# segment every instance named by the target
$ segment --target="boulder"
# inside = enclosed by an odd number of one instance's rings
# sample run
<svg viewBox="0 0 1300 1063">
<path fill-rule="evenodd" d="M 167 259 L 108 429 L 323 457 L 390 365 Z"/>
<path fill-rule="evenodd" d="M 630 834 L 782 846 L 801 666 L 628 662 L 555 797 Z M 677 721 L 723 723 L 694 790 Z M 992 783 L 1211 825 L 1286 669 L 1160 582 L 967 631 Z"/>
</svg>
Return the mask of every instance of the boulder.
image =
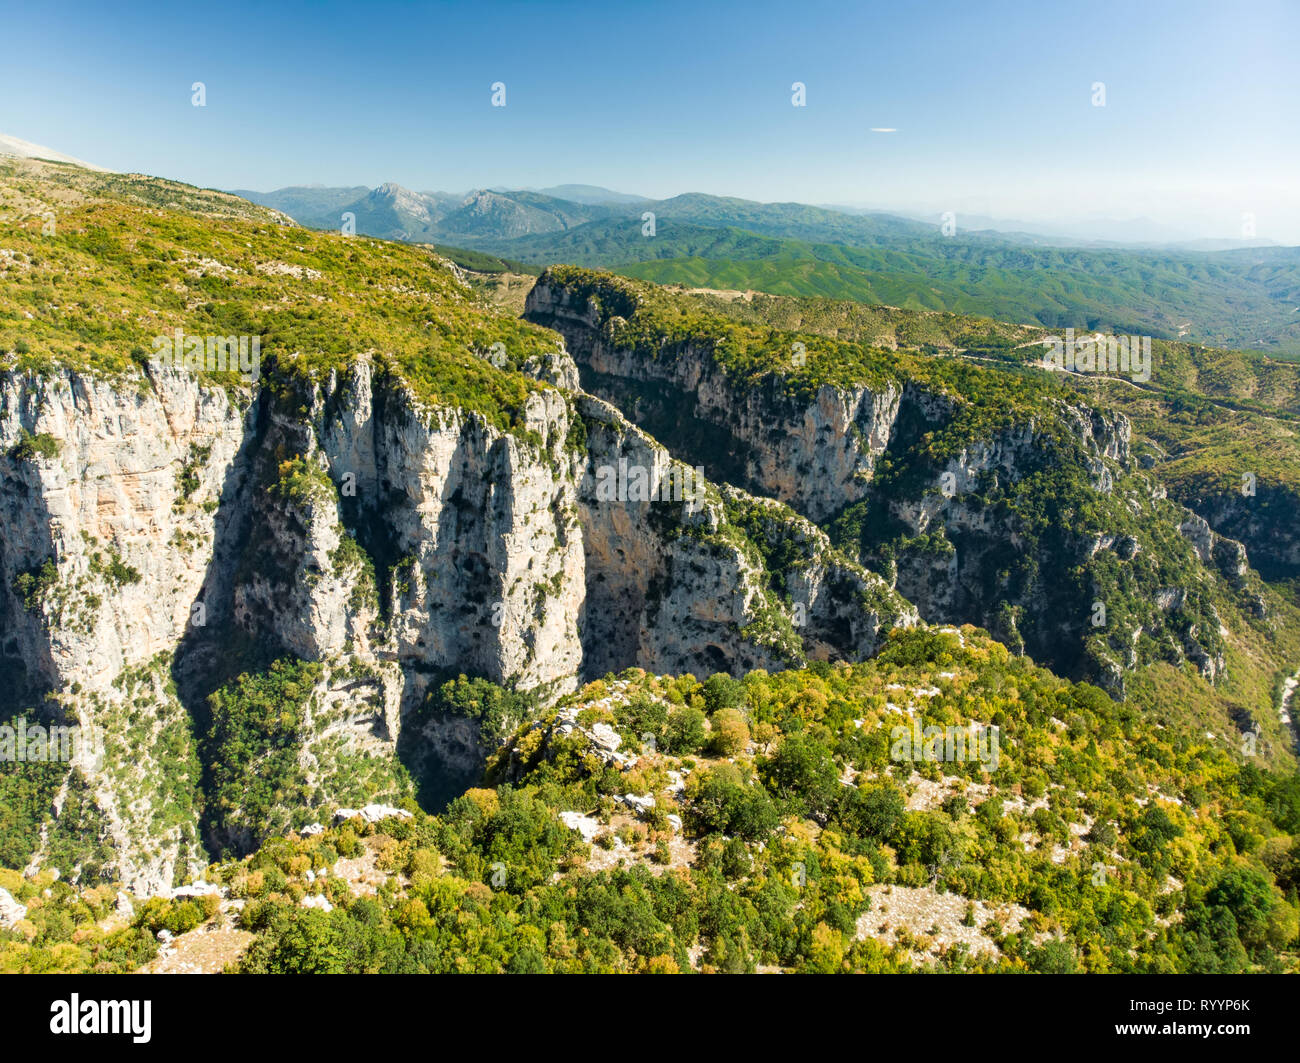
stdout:
<svg viewBox="0 0 1300 1063">
<path fill-rule="evenodd" d="M 656 803 L 653 794 L 637 795 L 629 793 L 624 795 L 621 800 L 624 805 L 639 814 L 646 814 L 655 807 Z"/>
<path fill-rule="evenodd" d="M 190 884 L 174 888 L 171 892 L 171 899 L 203 897 L 215 893 L 224 897 L 226 891 L 224 887 L 209 884 L 202 880 Z"/>
<path fill-rule="evenodd" d="M 408 819 L 414 817 L 411 812 L 391 806 L 376 804 L 369 804 L 358 810 L 343 808 L 337 810 L 334 814 L 335 822 L 342 822 L 360 816 L 366 823 L 376 823 L 386 818 L 394 817 Z"/>
<path fill-rule="evenodd" d="M 19 904 L 6 889 L 0 888 L 0 927 L 11 927 L 26 917 L 27 911 L 26 906 Z"/>
<path fill-rule="evenodd" d="M 602 827 L 600 823 L 596 818 L 574 811 L 561 811 L 558 816 L 563 824 L 570 829 L 578 831 L 586 843 L 592 843 Z"/>
</svg>

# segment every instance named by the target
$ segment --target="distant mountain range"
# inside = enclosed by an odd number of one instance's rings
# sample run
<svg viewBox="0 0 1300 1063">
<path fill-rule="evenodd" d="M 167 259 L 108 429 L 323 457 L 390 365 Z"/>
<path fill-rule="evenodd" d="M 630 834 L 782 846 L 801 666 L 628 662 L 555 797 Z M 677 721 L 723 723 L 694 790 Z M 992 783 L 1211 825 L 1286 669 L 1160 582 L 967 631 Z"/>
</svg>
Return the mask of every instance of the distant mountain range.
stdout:
<svg viewBox="0 0 1300 1063">
<path fill-rule="evenodd" d="M 643 212 L 653 212 L 656 218 L 707 228 L 739 228 L 777 238 L 851 243 L 872 242 L 885 238 L 933 236 L 938 231 L 934 225 L 882 213 L 856 214 L 796 203 L 766 204 L 736 198 L 690 193 L 658 201 L 588 185 L 564 185 L 542 190 L 480 189 L 458 196 L 437 192 L 416 192 L 390 182 L 371 190 L 363 187 L 334 188 L 296 186 L 265 193 L 232 189 L 236 195 L 283 212 L 312 228 L 341 228 L 344 213 L 353 213 L 359 233 L 385 238 L 422 242 L 462 240 L 475 249 L 504 251 L 503 242 L 567 232 L 595 222 L 608 225 L 612 234 L 630 226 L 640 239 Z"/>
<path fill-rule="evenodd" d="M 353 214 L 358 233 L 413 242 L 435 242 L 460 238 L 472 246 L 484 240 L 509 240 L 531 235 L 564 231 L 594 220 L 626 215 L 631 207 L 651 201 L 588 185 L 566 185 L 544 190 L 479 189 L 459 196 L 442 192 L 418 192 L 388 182 L 372 190 L 364 187 L 328 188 L 313 186 L 290 187 L 266 193 L 234 189 L 234 194 L 285 213 L 306 226 L 323 229 L 342 227 L 345 214 Z"/>
<path fill-rule="evenodd" d="M 1145 217 L 1092 217 L 1067 221 L 1038 221 L 995 216 L 958 209 L 954 213 L 954 224 L 965 234 L 979 233 L 1030 244 L 1044 246 L 1209 251 L 1259 247 L 1278 246 L 1276 241 L 1266 239 L 1194 238 L 1184 229 L 1175 228 Z M 900 209 L 891 211 L 903 217 L 937 224 L 944 212 L 941 208 L 929 209 Z M 871 209 L 831 203 L 821 206 L 851 214 L 873 213 Z"/>
<path fill-rule="evenodd" d="M 693 192 L 657 201 L 586 185 L 564 185 L 542 190 L 481 189 L 462 195 L 413 191 L 389 182 L 374 189 L 295 187 L 264 193 L 238 190 L 235 194 L 284 212 L 309 228 L 338 229 L 351 214 L 358 234 L 470 250 L 538 268 L 560 262 L 607 269 L 660 283 L 835 298 L 921 310 L 947 310 L 1057 328 L 1100 329 L 1262 351 L 1283 358 L 1300 358 L 1300 249 L 1207 241 L 1179 247 L 1121 246 L 1039 234 L 963 228 L 946 236 L 937 223 L 887 213 L 836 209 L 796 203 L 765 203 Z"/>
<path fill-rule="evenodd" d="M 537 190 L 542 194 L 574 202 L 586 204 L 644 203 L 649 201 L 647 197 L 619 192 L 597 186 L 581 184 L 566 184 Z"/>
</svg>

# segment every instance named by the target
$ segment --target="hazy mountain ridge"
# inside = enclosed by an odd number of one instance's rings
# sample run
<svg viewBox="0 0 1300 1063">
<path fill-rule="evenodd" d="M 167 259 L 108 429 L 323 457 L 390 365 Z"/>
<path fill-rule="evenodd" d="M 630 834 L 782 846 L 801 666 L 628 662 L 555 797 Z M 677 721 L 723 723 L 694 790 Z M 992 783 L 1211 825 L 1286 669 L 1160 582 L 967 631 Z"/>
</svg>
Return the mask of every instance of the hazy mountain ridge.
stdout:
<svg viewBox="0 0 1300 1063">
<path fill-rule="evenodd" d="M 539 193 L 501 190 L 473 193 L 456 208 L 403 190 L 358 200 L 335 213 L 298 216 L 299 221 L 318 228 L 338 228 L 343 210 L 355 214 L 359 231 L 394 239 L 453 244 L 541 266 L 561 262 L 614 270 L 653 281 L 701 287 L 753 289 L 784 295 L 818 295 L 919 309 L 943 309 L 1047 326 L 1134 333 L 1262 350 L 1284 357 L 1300 357 L 1300 249 L 1257 246 L 1210 251 L 1058 243 L 1022 234 L 960 230 L 945 236 L 939 225 L 876 212 L 850 213 L 795 203 L 757 203 L 736 198 L 689 193 L 658 201 L 579 204 Z M 257 200 L 290 211 L 296 192 L 259 196 Z"/>
<path fill-rule="evenodd" d="M 479 189 L 462 196 L 416 192 L 391 182 L 374 188 L 324 189 L 285 188 L 268 193 L 248 193 L 251 200 L 283 210 L 304 225 L 322 229 L 342 229 L 345 214 L 354 215 L 357 233 L 410 242 L 445 242 L 457 239 L 478 250 L 483 241 L 497 239 L 509 240 L 532 234 L 562 231 L 614 213 L 620 208 L 605 203 L 568 201 L 542 192 Z"/>
</svg>

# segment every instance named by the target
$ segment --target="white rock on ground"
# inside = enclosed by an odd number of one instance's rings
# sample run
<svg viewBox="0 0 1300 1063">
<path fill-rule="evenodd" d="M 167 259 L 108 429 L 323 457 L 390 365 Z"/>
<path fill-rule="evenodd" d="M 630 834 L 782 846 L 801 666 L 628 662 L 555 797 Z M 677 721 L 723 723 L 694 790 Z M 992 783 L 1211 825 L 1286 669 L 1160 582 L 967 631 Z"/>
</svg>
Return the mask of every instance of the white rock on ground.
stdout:
<svg viewBox="0 0 1300 1063">
<path fill-rule="evenodd" d="M 656 803 L 653 794 L 637 795 L 629 793 L 622 796 L 621 801 L 624 805 L 640 814 L 645 814 L 655 807 Z"/>
<path fill-rule="evenodd" d="M 376 823 L 386 818 L 393 817 L 408 819 L 414 816 L 411 812 L 391 806 L 378 804 L 369 804 L 358 810 L 343 808 L 338 809 L 334 814 L 335 822 L 341 822 L 359 816 L 367 823 Z"/>
<path fill-rule="evenodd" d="M 19 904 L 6 889 L 0 888 L 0 926 L 9 927 L 26 917 L 27 912 L 26 906 Z"/>
<path fill-rule="evenodd" d="M 563 824 L 570 829 L 578 831 L 586 843 L 592 843 L 601 829 L 601 823 L 594 817 L 575 811 L 561 811 L 558 816 Z"/>
</svg>

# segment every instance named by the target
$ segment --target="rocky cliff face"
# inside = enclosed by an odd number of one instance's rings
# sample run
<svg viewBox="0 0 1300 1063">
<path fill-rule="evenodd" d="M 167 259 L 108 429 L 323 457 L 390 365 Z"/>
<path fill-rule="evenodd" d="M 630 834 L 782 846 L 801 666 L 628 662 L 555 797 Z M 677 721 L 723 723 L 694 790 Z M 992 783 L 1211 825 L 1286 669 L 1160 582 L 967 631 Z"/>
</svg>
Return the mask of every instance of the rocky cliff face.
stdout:
<svg viewBox="0 0 1300 1063">
<path fill-rule="evenodd" d="M 7 596 L 8 659 L 27 664 L 29 682 L 49 690 L 77 685 L 89 692 L 106 692 L 122 669 L 175 647 L 189 625 L 191 605 L 200 598 L 216 537 L 242 517 L 239 510 L 214 506 L 239 479 L 250 418 L 222 389 L 202 387 L 186 374 L 162 371 L 152 386 L 122 386 L 65 371 L 46 378 L 0 376 L 0 438 L 6 452 L 0 486 L 7 501 L 0 540 L 7 593 L 18 575 L 52 560 L 59 574 L 33 610 Z M 54 448 L 50 454 L 14 455 L 23 430 L 50 437 Z"/>
<path fill-rule="evenodd" d="M 1300 575 L 1300 495 L 1287 486 L 1260 483 L 1252 493 L 1243 494 L 1239 484 L 1225 491 L 1217 485 L 1187 485 L 1178 495 L 1178 500 L 1203 518 L 1216 533 L 1241 542 L 1249 551 L 1250 562 L 1265 579 L 1291 580 Z"/>
<path fill-rule="evenodd" d="M 247 848 L 263 826 L 226 807 L 216 828 L 205 817 L 207 695 L 230 677 L 285 656 L 318 663 L 295 747 L 299 791 L 314 805 L 391 796 L 401 789 L 398 745 L 462 761 L 478 756 L 460 721 L 419 722 L 417 738 L 401 735 L 436 678 L 457 671 L 553 695 L 572 689 L 579 679 L 634 665 L 674 672 L 779 668 L 814 657 L 864 657 L 891 626 L 916 622 L 916 614 L 884 581 L 835 553 L 823 532 L 771 502 L 757 543 L 727 515 L 758 501 L 717 490 L 603 401 L 551 388 L 530 394 L 517 432 L 497 430 L 477 415 L 420 405 L 402 383 L 363 360 L 309 384 L 269 375 L 258 392 L 224 390 L 177 371 L 111 381 L 73 372 L 0 378 L 0 612 L 4 668 L 14 708 L 33 708 L 102 736 L 103 755 L 74 762 L 36 849 L 37 860 L 58 860 L 62 807 L 70 802 L 104 865 L 138 889 L 161 888 L 196 871 L 207 858 L 203 844 Z M 798 547 L 779 573 L 768 569 L 762 542 L 786 529 Z M 573 367 L 562 358 L 537 372 L 568 383 Z M 362 761 L 380 765 L 362 793 L 352 777 Z M 289 808 L 277 808 L 264 828 L 290 828 Z"/>
<path fill-rule="evenodd" d="M 262 448 L 265 481 L 275 474 L 269 465 L 284 454 L 300 459 L 306 472 L 301 490 L 262 493 L 259 524 L 265 535 L 250 544 L 249 579 L 238 596 L 241 624 L 271 633 L 292 654 L 311 661 L 352 650 L 363 656 L 396 661 L 407 672 L 447 666 L 526 687 L 572 681 L 582 660 L 574 637 L 583 581 L 583 550 L 574 519 L 572 474 L 562 450 L 569 415 L 566 401 L 557 390 L 530 394 L 523 416 L 524 430 L 540 441 L 540 447 L 454 410 L 422 410 L 398 382 L 377 378 L 364 361 L 345 377 L 332 376 L 310 392 L 269 404 Z"/>
<path fill-rule="evenodd" d="M 882 389 L 821 387 L 811 403 L 789 399 L 774 379 L 755 389 L 738 390 L 702 345 L 686 342 L 651 361 L 612 342 L 596 309 L 567 289 L 542 279 L 530 292 L 525 306 L 529 319 L 561 331 L 580 368 L 585 389 L 608 400 L 676 450 L 698 450 L 710 475 L 781 500 L 815 521 L 825 520 L 866 495 L 877 457 L 888 447 L 902 397 L 901 387 Z"/>
<path fill-rule="evenodd" d="M 655 319 L 641 320 L 636 290 L 609 284 L 596 297 L 581 276 L 571 286 L 545 273 L 527 299 L 528 318 L 561 331 L 579 366 L 583 386 L 618 405 L 679 454 L 704 454 L 711 476 L 782 501 L 824 527 L 874 569 L 887 572 L 926 622 L 976 624 L 1065 674 L 1097 679 L 1122 696 L 1124 672 L 1141 663 L 1132 648 L 1143 638 L 1149 659 L 1190 660 L 1212 681 L 1224 665 L 1221 621 L 1200 585 L 1208 574 L 1225 579 L 1224 593 L 1243 592 L 1245 563 L 1219 563 L 1238 543 L 1190 548 L 1180 527 L 1191 514 L 1165 501 L 1163 487 L 1133 461 L 1131 424 L 1122 416 L 1045 395 L 1034 410 L 1012 417 L 995 416 L 971 433 L 964 398 L 934 383 L 902 377 L 870 387 L 822 385 L 808 395 L 775 371 L 740 382 L 729 377 L 709 339 L 682 339 Z M 936 449 L 934 441 L 947 431 L 969 441 Z M 1180 588 L 1172 598 L 1159 591 Z"/>
<path fill-rule="evenodd" d="M 0 601 L 5 689 L 12 709 L 49 723 L 80 727 L 81 740 L 53 804 L 62 815 L 71 793 L 90 847 L 123 854 L 130 877 L 145 885 L 161 883 L 203 866 L 193 802 L 199 775 L 192 721 L 178 699 L 167 663 L 184 637 L 213 577 L 214 543 L 243 518 L 238 488 L 250 424 L 249 413 L 220 389 L 202 387 L 184 373 L 161 372 L 152 386 L 119 385 L 64 371 L 45 377 L 6 375 L 0 378 L 0 459 Z M 15 448 L 24 430 L 46 443 L 44 451 L 18 457 Z"/>
<path fill-rule="evenodd" d="M 1152 660 L 1190 661 L 1212 682 L 1224 668 L 1223 627 L 1205 585 L 1222 577 L 1221 589 L 1231 595 L 1248 590 L 1243 549 L 1229 540 L 1201 541 L 1191 532 L 1196 517 L 1168 501 L 1156 476 L 1136 469 L 1131 457 L 1131 428 L 1126 418 L 1063 404 L 969 447 L 924 474 L 922 493 L 897 491 L 898 481 L 880 485 L 868 499 L 889 513 L 874 551 L 893 560 L 897 588 L 929 622 L 971 622 L 991 630 L 1000 640 L 1067 674 L 1089 678 L 1123 698 L 1126 672 Z M 1046 528 L 1025 514 L 1042 508 L 1050 496 L 1050 525 Z M 1140 639 L 1149 649 L 1145 660 L 1135 651 Z"/>
<path fill-rule="evenodd" d="M 588 460 L 578 496 L 588 560 L 584 645 L 591 675 L 636 664 L 664 672 L 741 672 L 758 668 L 777 669 L 804 662 L 808 655 L 860 659 L 872 653 L 889 627 L 915 624 L 916 612 L 881 579 L 833 551 L 825 534 L 781 505 L 762 502 L 730 487 L 721 495 L 701 477 L 697 481 L 700 498 L 678 502 L 603 501 L 600 490 L 601 470 L 646 468 L 652 485 L 663 486 L 671 469 L 682 469 L 657 442 L 633 426 L 610 404 L 584 395 L 576 404 L 586 426 Z M 779 572 L 770 565 L 769 539 L 786 538 L 795 561 Z M 760 506 L 764 517 L 759 528 L 734 523 Z"/>
</svg>

